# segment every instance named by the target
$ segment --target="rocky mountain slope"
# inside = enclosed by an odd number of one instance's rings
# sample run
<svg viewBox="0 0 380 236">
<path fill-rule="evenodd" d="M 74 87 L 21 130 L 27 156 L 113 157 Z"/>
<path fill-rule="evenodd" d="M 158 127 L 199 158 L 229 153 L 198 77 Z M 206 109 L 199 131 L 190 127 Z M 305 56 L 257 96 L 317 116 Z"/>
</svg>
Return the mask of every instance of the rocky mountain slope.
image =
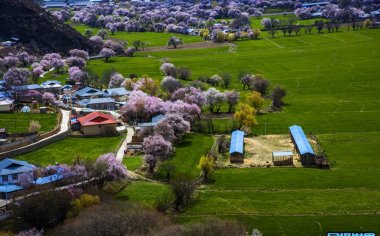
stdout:
<svg viewBox="0 0 380 236">
<path fill-rule="evenodd" d="M 0 38 L 4 39 L 8 39 L 11 37 L 17 37 L 25 46 L 34 51 L 37 51 L 41 53 L 52 52 L 59 52 L 66 55 L 70 49 L 77 48 L 93 52 L 93 48 L 89 44 L 88 40 L 79 33 L 67 25 L 57 19 L 38 5 L 32 2 L 32 0 L 0 0 Z"/>
</svg>

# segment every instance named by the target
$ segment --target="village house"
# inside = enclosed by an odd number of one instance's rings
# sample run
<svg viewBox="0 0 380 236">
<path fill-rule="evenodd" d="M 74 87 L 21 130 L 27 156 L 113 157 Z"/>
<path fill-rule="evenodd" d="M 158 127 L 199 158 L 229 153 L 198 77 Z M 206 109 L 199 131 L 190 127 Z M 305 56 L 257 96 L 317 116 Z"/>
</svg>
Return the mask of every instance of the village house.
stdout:
<svg viewBox="0 0 380 236">
<path fill-rule="evenodd" d="M 117 134 L 116 127 L 117 123 L 118 123 L 115 118 L 111 115 L 106 114 L 99 112 L 93 112 L 77 119 L 80 124 L 81 128 L 81 132 L 85 135 L 90 136 L 109 136 Z"/>
<path fill-rule="evenodd" d="M 13 91 L 29 91 L 33 90 L 41 92 L 43 89 L 40 85 L 36 84 L 32 84 L 28 85 L 14 86 L 11 87 Z"/>
<path fill-rule="evenodd" d="M 131 92 L 122 87 L 120 88 L 112 88 L 103 90 L 103 91 L 105 94 L 105 96 L 110 97 L 117 98 L 129 96 Z"/>
<path fill-rule="evenodd" d="M 30 164 L 25 161 L 16 160 L 8 158 L 5 159 L 1 161 L 0 162 L 0 184 L 17 184 L 20 182 L 19 177 L 20 174 L 27 172 L 33 171 L 37 168 L 35 166 Z"/>
<path fill-rule="evenodd" d="M 85 87 L 75 92 L 73 95 L 75 97 L 79 100 L 87 99 L 96 98 L 104 97 L 106 94 L 102 91 L 98 89 L 89 87 Z"/>
<path fill-rule="evenodd" d="M 54 80 L 51 80 L 43 82 L 40 86 L 46 91 L 52 92 L 56 92 L 61 91 L 59 90 L 63 87 L 62 86 L 61 82 Z"/>
<path fill-rule="evenodd" d="M 9 112 L 13 110 L 14 106 L 14 100 L 7 98 L 5 99 L 1 99 L 0 97 L 0 112 Z"/>
<path fill-rule="evenodd" d="M 112 98 L 106 97 L 108 98 L 100 98 L 86 99 L 78 101 L 77 104 L 78 105 L 82 107 L 88 108 L 96 110 L 115 110 L 115 100 Z"/>
</svg>

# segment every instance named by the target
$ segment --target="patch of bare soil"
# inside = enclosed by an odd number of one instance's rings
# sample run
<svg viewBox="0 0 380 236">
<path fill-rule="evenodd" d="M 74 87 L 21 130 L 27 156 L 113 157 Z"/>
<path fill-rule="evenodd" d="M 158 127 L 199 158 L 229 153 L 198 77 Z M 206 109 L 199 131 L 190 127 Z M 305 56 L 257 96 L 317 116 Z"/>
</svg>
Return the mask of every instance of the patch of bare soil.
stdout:
<svg viewBox="0 0 380 236">
<path fill-rule="evenodd" d="M 261 136 L 250 138 L 245 138 L 245 150 L 246 152 L 244 161 L 244 165 L 254 167 L 258 167 L 273 166 L 272 157 L 272 151 L 293 151 L 293 145 L 288 135 L 264 135 L 266 136 Z M 293 162 L 296 167 L 299 162 L 297 155 L 293 155 Z"/>
</svg>

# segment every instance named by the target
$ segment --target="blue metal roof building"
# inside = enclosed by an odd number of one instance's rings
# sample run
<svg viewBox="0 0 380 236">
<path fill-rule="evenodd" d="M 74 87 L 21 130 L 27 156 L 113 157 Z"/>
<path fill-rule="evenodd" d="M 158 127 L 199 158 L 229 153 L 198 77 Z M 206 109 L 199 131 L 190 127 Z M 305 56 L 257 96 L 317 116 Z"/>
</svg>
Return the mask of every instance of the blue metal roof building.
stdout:
<svg viewBox="0 0 380 236">
<path fill-rule="evenodd" d="M 292 125 L 294 126 L 289 127 L 291 138 L 294 144 L 297 151 L 301 157 L 301 160 L 302 164 L 307 164 L 307 165 L 311 164 L 315 164 L 315 155 L 314 151 L 309 142 L 303 130 L 300 126 L 296 125 Z"/>
<path fill-rule="evenodd" d="M 33 165 L 32 165 L 25 161 L 16 160 L 8 158 L 4 159 L 5 160 L 0 161 L 0 183 L 18 183 L 19 181 L 18 175 L 23 173 L 32 171 L 36 169 L 37 168 Z"/>
<path fill-rule="evenodd" d="M 243 163 L 244 161 L 244 132 L 239 130 L 237 130 L 232 132 L 230 146 L 230 152 L 229 150 L 230 156 L 230 162 L 233 163 Z"/>
<path fill-rule="evenodd" d="M 42 185 L 51 183 L 59 180 L 63 178 L 63 175 L 58 173 L 50 175 L 49 176 L 41 177 L 35 180 L 35 184 L 38 185 Z"/>
<path fill-rule="evenodd" d="M 230 154 L 235 153 L 239 153 L 243 154 L 244 152 L 244 132 L 240 131 L 241 130 L 235 130 L 237 131 L 233 131 L 232 134 L 230 146 Z"/>
</svg>

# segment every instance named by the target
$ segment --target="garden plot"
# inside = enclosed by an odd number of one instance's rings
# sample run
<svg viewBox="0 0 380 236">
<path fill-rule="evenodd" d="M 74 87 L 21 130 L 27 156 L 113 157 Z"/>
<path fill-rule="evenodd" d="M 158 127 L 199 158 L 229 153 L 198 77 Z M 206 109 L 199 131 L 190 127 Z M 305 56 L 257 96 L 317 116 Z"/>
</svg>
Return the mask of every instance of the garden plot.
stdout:
<svg viewBox="0 0 380 236">
<path fill-rule="evenodd" d="M 245 138 L 245 152 L 244 164 L 245 166 L 258 167 L 273 166 L 272 157 L 272 152 L 277 151 L 293 151 L 293 165 L 297 167 L 301 167 L 302 166 L 298 156 L 294 150 L 294 146 L 290 139 L 288 135 L 264 135 L 266 136 L 261 136 L 250 138 L 252 137 Z"/>
</svg>

